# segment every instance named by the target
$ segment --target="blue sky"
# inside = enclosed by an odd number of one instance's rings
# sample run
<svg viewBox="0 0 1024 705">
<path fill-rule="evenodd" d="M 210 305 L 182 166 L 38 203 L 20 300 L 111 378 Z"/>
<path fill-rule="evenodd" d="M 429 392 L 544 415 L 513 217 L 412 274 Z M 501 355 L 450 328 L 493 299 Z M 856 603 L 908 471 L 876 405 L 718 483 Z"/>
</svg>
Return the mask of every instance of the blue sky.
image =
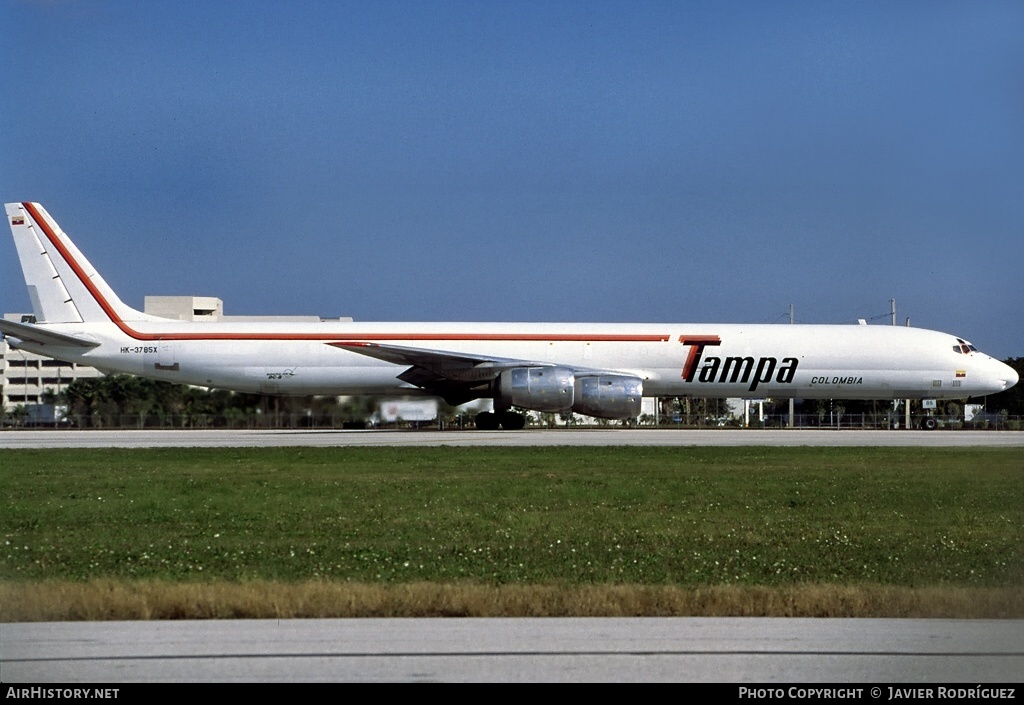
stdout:
<svg viewBox="0 0 1024 705">
<path fill-rule="evenodd" d="M 1024 2 L 432 2 L 94 2 L 1 0 L 5 28 L 0 44 L 0 189 L 6 201 L 41 201 L 127 303 L 141 307 L 145 294 L 218 295 L 229 313 L 349 315 L 359 320 L 455 320 L 729 322 L 783 322 L 792 303 L 799 323 L 840 323 L 886 315 L 895 297 L 900 322 L 957 333 L 997 357 L 1024 356 Z M 0 239 L 0 309 L 14 312 L 30 308 L 9 236 Z"/>
</svg>

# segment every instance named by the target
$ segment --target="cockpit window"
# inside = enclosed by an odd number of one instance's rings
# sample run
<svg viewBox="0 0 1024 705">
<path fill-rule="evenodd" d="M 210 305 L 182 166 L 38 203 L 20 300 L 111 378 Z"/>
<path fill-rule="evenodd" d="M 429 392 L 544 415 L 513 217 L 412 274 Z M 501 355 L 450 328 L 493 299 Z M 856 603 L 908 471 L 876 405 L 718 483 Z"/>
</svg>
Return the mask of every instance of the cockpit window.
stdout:
<svg viewBox="0 0 1024 705">
<path fill-rule="evenodd" d="M 977 352 L 977 349 L 970 343 L 962 339 L 957 338 L 957 344 L 952 346 L 954 351 L 960 354 L 968 354 L 972 352 Z"/>
</svg>

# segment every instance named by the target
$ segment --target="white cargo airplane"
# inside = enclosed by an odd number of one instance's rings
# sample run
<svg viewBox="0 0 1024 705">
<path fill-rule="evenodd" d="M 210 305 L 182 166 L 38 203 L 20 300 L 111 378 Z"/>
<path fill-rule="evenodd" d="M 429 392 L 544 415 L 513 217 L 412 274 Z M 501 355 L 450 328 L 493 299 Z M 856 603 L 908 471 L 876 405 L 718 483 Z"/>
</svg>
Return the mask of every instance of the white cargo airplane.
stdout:
<svg viewBox="0 0 1024 705">
<path fill-rule="evenodd" d="M 617 420 L 639 416 L 641 396 L 880 399 L 965 398 L 1004 391 L 1019 381 L 1016 371 L 951 334 L 904 327 L 851 325 L 620 324 L 525 323 L 179 322 L 144 314 L 124 304 L 41 205 L 28 202 L 5 205 L 31 299 L 35 321 L 19 323 L 0 320 L 0 328 L 13 347 L 105 370 L 194 385 L 279 395 L 437 395 L 454 405 L 478 398 L 493 398 L 495 411 L 478 415 L 477 427 L 522 429 L 526 418 L 512 409 L 575 413 Z"/>
</svg>

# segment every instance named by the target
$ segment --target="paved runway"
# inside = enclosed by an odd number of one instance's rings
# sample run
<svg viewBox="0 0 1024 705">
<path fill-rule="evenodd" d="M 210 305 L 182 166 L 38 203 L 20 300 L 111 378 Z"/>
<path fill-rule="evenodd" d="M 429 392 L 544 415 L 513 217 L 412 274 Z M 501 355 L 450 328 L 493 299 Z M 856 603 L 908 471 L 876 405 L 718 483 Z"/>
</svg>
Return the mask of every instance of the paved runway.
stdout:
<svg viewBox="0 0 1024 705">
<path fill-rule="evenodd" d="M 88 448 L 199 447 L 449 446 L 855 446 L 932 447 L 1024 446 L 1024 431 L 1008 431 L 754 430 L 723 429 L 705 430 L 653 430 L 613 429 L 495 431 L 283 430 L 9 430 L 0 432 L 0 448 Z"/>
<path fill-rule="evenodd" d="M 42 682 L 309 681 L 567 681 L 775 683 L 969 683 L 1018 682 L 1024 670 L 1024 625 L 1019 621 L 965 620 L 778 619 L 645 618 L 639 619 L 398 619 L 49 623 L 0 625 L 0 670 L 4 683 Z"/>
</svg>

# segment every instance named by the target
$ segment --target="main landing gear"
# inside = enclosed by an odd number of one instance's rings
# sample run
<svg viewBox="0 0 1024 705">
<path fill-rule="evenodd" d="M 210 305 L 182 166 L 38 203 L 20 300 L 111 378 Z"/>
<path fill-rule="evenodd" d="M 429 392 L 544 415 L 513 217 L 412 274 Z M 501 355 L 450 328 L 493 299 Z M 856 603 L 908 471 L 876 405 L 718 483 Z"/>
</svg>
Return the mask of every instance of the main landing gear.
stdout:
<svg viewBox="0 0 1024 705">
<path fill-rule="evenodd" d="M 524 428 L 526 423 L 526 419 L 525 415 L 507 410 L 495 412 L 483 412 L 476 415 L 475 422 L 476 428 L 480 430 L 496 430 L 500 427 L 506 430 L 519 430 Z"/>
</svg>

